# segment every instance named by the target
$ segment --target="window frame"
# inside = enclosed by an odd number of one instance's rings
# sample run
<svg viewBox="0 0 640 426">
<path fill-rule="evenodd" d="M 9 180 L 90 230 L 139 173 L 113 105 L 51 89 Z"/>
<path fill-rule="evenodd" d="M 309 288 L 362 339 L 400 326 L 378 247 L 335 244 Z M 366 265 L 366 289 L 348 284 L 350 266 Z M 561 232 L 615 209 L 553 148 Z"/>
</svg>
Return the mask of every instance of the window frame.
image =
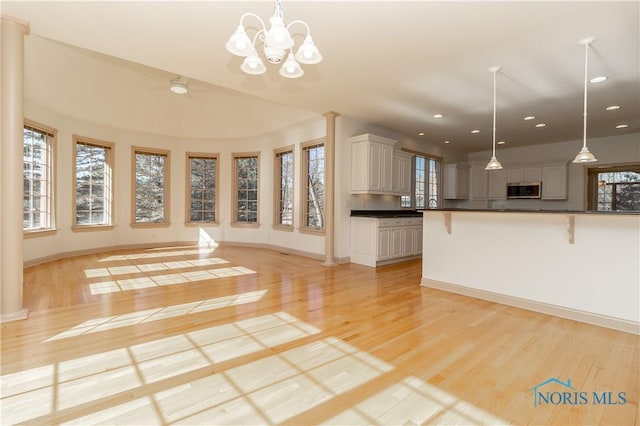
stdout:
<svg viewBox="0 0 640 426">
<path fill-rule="evenodd" d="M 136 146 L 132 146 L 131 149 L 131 207 L 130 226 L 133 228 L 143 228 L 166 227 L 171 226 L 170 217 L 170 185 L 171 179 L 170 168 L 170 150 Z M 164 222 L 136 222 L 136 154 L 156 155 L 165 157 L 163 182 L 164 196 L 163 210 Z"/>
<path fill-rule="evenodd" d="M 40 228 L 23 228 L 23 238 L 32 238 L 57 234 L 57 204 L 56 200 L 57 170 L 56 164 L 57 160 L 57 129 L 51 127 L 35 121 L 25 118 L 23 121 L 23 132 L 26 127 L 46 135 L 48 140 L 47 165 L 48 173 L 47 182 L 48 190 L 51 195 L 48 198 L 47 204 L 48 226 Z M 24 178 L 24 158 L 23 160 L 23 180 Z M 24 135 L 23 137 L 23 151 L 24 149 Z M 24 198 L 24 186 L 23 188 L 23 200 Z M 24 213 L 24 205 L 23 207 L 23 215 Z"/>
<path fill-rule="evenodd" d="M 219 226 L 219 193 L 220 157 L 218 153 L 190 152 L 185 152 L 185 225 L 190 227 L 207 226 Z M 215 205 L 214 210 L 214 221 L 209 222 L 205 221 L 191 221 L 191 159 L 213 159 L 216 163 L 214 192 L 215 190 L 214 201 Z"/>
<path fill-rule="evenodd" d="M 235 152 L 231 154 L 232 161 L 231 174 L 231 192 L 232 190 L 231 217 L 230 226 L 237 228 L 260 228 L 260 161 L 260 152 L 253 151 L 251 152 Z M 238 202 L 237 161 L 235 160 L 243 158 L 256 158 L 257 162 L 256 199 L 257 206 L 256 217 L 256 222 L 241 222 L 237 220 L 238 208 Z"/>
<path fill-rule="evenodd" d="M 326 147 L 326 142 L 325 138 L 320 138 L 302 143 L 301 144 L 301 201 L 301 205 L 299 223 L 299 231 L 303 233 L 319 235 L 325 235 L 325 224 L 324 219 L 322 228 L 315 228 L 307 226 L 308 206 L 308 176 L 309 170 L 308 149 L 319 146 Z M 323 189 L 325 189 L 324 193 L 326 194 L 326 150 L 323 156 L 323 170 L 325 174 L 323 181 Z M 323 193 L 323 217 L 325 212 L 326 200 Z"/>
<path fill-rule="evenodd" d="M 273 221 L 273 229 L 290 232 L 294 231 L 295 221 L 295 145 L 290 145 L 288 146 L 274 149 L 274 198 Z M 291 221 L 291 225 L 285 225 L 280 222 L 281 215 L 281 211 L 280 207 L 282 190 L 282 171 L 280 159 L 283 154 L 289 154 L 290 153 L 292 158 L 291 173 L 292 182 L 291 189 L 292 204 Z"/>
<path fill-rule="evenodd" d="M 430 170 L 428 166 L 430 160 L 435 161 L 435 172 L 437 191 L 436 200 L 437 206 L 433 208 L 441 208 L 443 204 L 443 190 L 444 188 L 442 183 L 443 157 L 405 148 L 401 148 L 402 151 L 412 154 L 412 170 L 411 199 L 410 206 L 404 206 L 401 208 L 420 209 L 431 209 L 428 205 L 428 191 Z M 416 160 L 418 156 L 423 157 L 425 160 L 425 207 L 417 207 L 416 200 Z"/>
<path fill-rule="evenodd" d="M 584 208 L 586 211 L 605 212 L 627 212 L 627 210 L 598 210 L 598 175 L 601 173 L 611 173 L 624 172 L 628 171 L 633 172 L 640 173 L 640 163 L 633 162 L 631 163 L 603 164 L 596 167 L 590 167 L 586 165 L 584 167 L 585 178 L 586 182 L 584 192 Z M 630 211 L 635 213 L 635 210 Z"/>
<path fill-rule="evenodd" d="M 72 186 L 73 190 L 72 203 L 72 224 L 71 229 L 74 231 L 92 231 L 113 229 L 115 227 L 114 220 L 115 204 L 114 200 L 115 166 L 115 143 L 109 142 L 73 134 L 72 137 L 73 142 L 72 165 L 73 169 L 72 176 Z M 102 224 L 89 224 L 85 225 L 77 224 L 77 146 L 79 143 L 104 148 L 107 152 L 105 161 L 105 165 L 110 168 L 110 174 L 108 178 L 109 196 L 109 204 L 108 223 Z"/>
</svg>

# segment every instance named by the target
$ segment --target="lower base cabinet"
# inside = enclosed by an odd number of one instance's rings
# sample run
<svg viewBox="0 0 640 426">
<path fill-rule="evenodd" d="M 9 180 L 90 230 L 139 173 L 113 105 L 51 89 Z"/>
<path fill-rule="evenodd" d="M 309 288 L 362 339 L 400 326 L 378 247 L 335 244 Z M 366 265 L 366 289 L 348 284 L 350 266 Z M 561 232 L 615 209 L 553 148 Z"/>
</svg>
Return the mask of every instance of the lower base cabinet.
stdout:
<svg viewBox="0 0 640 426">
<path fill-rule="evenodd" d="M 351 262 L 368 266 L 374 266 L 402 261 L 421 256 L 422 250 L 422 217 L 393 218 L 351 217 Z"/>
</svg>

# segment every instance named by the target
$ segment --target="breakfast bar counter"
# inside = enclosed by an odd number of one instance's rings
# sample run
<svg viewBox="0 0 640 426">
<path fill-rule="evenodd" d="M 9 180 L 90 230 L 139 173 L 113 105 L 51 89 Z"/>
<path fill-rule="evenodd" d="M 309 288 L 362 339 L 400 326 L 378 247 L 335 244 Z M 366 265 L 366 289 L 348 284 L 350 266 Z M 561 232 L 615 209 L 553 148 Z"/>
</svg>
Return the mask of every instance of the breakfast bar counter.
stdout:
<svg viewBox="0 0 640 426">
<path fill-rule="evenodd" d="M 423 211 L 423 240 L 422 285 L 426 286 L 634 333 L 640 334 L 640 214 L 574 211 L 437 209 Z"/>
</svg>

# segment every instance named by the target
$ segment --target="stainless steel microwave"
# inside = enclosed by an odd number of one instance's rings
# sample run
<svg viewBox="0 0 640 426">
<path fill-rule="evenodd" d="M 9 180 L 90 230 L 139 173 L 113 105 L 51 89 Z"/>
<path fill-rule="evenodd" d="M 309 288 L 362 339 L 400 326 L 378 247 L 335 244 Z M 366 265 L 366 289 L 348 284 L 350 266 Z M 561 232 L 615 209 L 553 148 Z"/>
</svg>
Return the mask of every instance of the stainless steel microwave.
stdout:
<svg viewBox="0 0 640 426">
<path fill-rule="evenodd" d="M 522 183 L 507 183 L 507 199 L 541 199 L 541 182 L 524 182 Z"/>
</svg>

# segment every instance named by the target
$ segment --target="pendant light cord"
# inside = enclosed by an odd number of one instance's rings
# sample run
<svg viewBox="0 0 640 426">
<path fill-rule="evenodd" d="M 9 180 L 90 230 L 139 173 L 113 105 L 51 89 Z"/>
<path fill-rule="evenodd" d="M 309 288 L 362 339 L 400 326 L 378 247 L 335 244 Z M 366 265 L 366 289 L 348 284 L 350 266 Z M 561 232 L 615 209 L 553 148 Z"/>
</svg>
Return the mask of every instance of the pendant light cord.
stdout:
<svg viewBox="0 0 640 426">
<path fill-rule="evenodd" d="M 493 142 L 492 147 L 493 145 L 493 150 L 492 154 L 494 158 L 495 156 L 496 144 L 496 75 L 497 71 L 494 71 L 493 74 Z"/>
<path fill-rule="evenodd" d="M 587 96 L 588 74 L 588 54 L 590 43 L 585 43 L 585 62 L 584 85 L 584 101 L 583 124 L 583 148 L 586 148 L 587 144 Z"/>
</svg>

